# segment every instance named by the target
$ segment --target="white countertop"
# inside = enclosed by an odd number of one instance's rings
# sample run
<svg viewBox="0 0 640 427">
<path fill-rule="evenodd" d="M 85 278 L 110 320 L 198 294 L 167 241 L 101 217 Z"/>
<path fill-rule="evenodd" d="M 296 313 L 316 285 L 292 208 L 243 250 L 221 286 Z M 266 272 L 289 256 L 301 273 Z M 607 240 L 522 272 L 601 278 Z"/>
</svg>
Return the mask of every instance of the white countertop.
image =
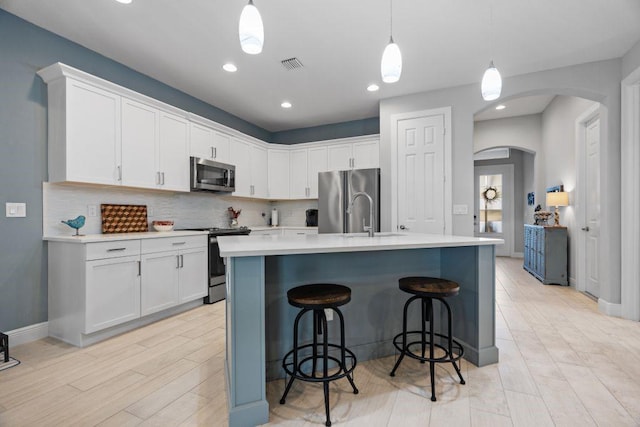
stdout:
<svg viewBox="0 0 640 427">
<path fill-rule="evenodd" d="M 316 227 L 304 226 L 248 226 L 249 229 L 258 231 L 271 230 L 282 230 L 280 229 L 289 230 L 316 230 L 318 229 L 317 225 Z"/>
<path fill-rule="evenodd" d="M 495 245 L 505 243 L 502 239 L 479 238 L 462 236 L 453 236 L 410 233 L 383 233 L 378 233 L 372 238 L 365 233 L 343 234 L 329 234 L 285 236 L 274 235 L 238 236 L 219 236 L 218 240 L 221 257 L 237 257 L 279 255 L 371 251 L 470 246 Z"/>
<path fill-rule="evenodd" d="M 208 235 L 208 231 L 191 231 L 182 230 L 178 231 L 156 232 L 113 233 L 107 234 L 95 234 L 76 236 L 69 235 L 67 236 L 44 236 L 42 240 L 59 242 L 80 243 L 88 243 L 114 241 L 159 238 L 177 237 L 201 235 Z"/>
</svg>

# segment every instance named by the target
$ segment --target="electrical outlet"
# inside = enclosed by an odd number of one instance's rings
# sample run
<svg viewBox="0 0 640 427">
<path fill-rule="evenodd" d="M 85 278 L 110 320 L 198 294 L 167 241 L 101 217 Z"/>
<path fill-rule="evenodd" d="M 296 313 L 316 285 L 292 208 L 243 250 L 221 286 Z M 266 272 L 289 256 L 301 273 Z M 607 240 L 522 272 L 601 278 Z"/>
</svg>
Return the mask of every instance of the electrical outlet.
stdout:
<svg viewBox="0 0 640 427">
<path fill-rule="evenodd" d="M 453 205 L 453 214 L 456 215 L 464 215 L 468 214 L 468 206 L 466 205 Z"/>
<path fill-rule="evenodd" d="M 150 218 L 151 217 L 154 215 L 154 211 L 153 207 L 149 206 L 147 208 L 147 214 Z"/>
<path fill-rule="evenodd" d="M 96 217 L 97 215 L 97 209 L 98 211 L 97 205 L 88 205 L 87 208 L 87 216 L 92 217 Z"/>
<path fill-rule="evenodd" d="M 325 314 L 327 321 L 332 321 L 333 319 L 333 313 L 334 313 L 332 309 L 324 309 L 325 313 Z"/>
<path fill-rule="evenodd" d="M 26 203 L 11 203 L 7 202 L 6 205 L 6 217 L 26 217 Z"/>
</svg>

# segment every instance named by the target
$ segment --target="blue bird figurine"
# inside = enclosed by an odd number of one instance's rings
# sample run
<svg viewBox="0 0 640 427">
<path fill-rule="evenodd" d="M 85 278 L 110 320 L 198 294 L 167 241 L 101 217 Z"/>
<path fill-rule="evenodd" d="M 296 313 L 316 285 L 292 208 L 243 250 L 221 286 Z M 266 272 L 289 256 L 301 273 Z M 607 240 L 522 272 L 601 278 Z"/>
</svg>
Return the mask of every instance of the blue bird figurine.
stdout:
<svg viewBox="0 0 640 427">
<path fill-rule="evenodd" d="M 67 225 L 76 230 L 76 236 L 80 236 L 79 231 L 80 228 L 84 226 L 86 218 L 82 215 L 81 215 L 74 219 L 70 219 L 66 221 L 60 221 L 63 223 Z"/>
</svg>

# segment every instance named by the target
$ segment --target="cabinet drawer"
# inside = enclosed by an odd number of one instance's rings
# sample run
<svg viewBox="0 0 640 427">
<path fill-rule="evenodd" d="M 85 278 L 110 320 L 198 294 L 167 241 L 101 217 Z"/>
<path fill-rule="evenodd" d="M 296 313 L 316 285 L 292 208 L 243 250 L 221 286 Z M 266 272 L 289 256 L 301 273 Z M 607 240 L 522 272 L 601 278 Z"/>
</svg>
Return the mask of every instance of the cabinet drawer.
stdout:
<svg viewBox="0 0 640 427">
<path fill-rule="evenodd" d="M 202 235 L 200 236 L 190 236 L 176 237 L 160 238 L 146 239 L 142 240 L 142 244 L 141 249 L 142 253 L 148 253 L 195 248 L 208 246 L 207 235 Z"/>
<path fill-rule="evenodd" d="M 116 241 L 93 243 L 86 244 L 86 260 L 90 260 L 114 258 L 127 256 L 140 255 L 140 240 L 119 240 L 121 241 Z"/>
</svg>

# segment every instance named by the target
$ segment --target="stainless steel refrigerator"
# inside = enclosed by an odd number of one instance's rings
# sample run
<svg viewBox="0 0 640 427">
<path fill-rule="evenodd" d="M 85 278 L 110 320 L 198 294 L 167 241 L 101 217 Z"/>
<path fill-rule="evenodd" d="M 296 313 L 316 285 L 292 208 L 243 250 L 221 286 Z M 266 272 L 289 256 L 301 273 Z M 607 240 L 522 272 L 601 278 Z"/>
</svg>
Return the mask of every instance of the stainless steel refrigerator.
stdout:
<svg viewBox="0 0 640 427">
<path fill-rule="evenodd" d="M 320 172 L 318 182 L 318 233 L 349 233 L 364 232 L 363 221 L 369 226 L 369 200 L 365 197 L 360 197 L 356 199 L 350 214 L 346 212 L 353 195 L 358 192 L 365 192 L 372 198 L 373 202 L 375 231 L 380 231 L 380 168 L 342 171 Z"/>
</svg>

